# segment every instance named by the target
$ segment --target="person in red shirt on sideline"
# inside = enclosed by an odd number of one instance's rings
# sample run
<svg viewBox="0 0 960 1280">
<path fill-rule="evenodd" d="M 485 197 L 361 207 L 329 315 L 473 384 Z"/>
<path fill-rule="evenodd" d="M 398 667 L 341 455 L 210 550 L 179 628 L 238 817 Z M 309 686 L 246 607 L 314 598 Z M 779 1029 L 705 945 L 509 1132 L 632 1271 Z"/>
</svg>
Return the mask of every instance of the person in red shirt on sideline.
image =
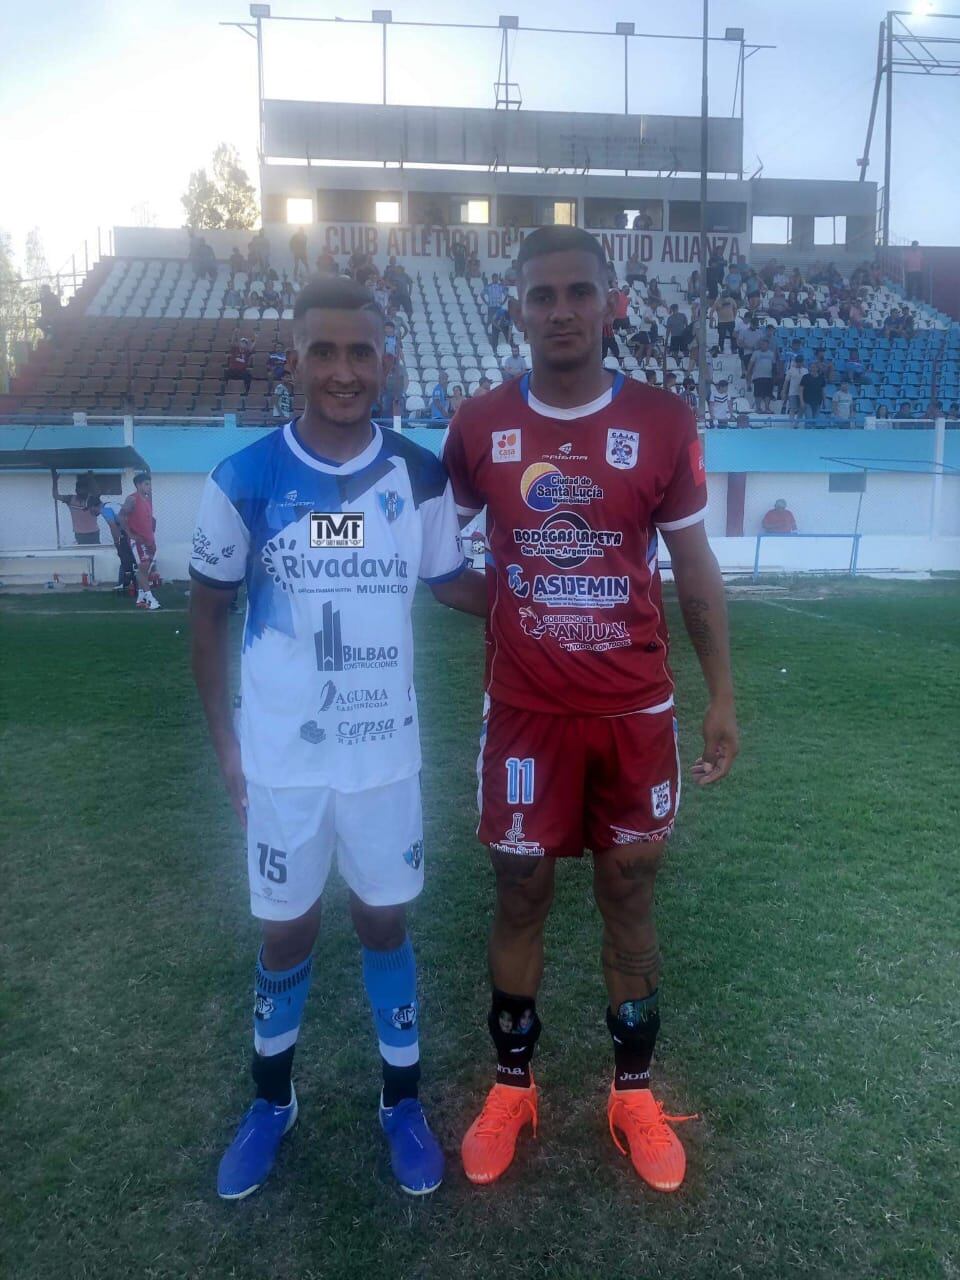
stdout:
<svg viewBox="0 0 960 1280">
<path fill-rule="evenodd" d="M 775 501 L 774 507 L 767 511 L 762 520 L 762 529 L 763 533 L 782 534 L 792 534 L 797 533 L 797 524 L 793 513 L 789 510 L 785 499 L 780 498 Z"/>
<path fill-rule="evenodd" d="M 677 1189 L 685 1176 L 685 1152 L 650 1088 L 650 1068 L 658 1027 L 659 950 L 653 912 L 655 878 L 676 819 L 680 784 L 667 630 L 658 569 L 658 533 L 667 543 L 681 609 L 709 689 L 702 754 L 693 767 L 694 781 L 711 785 L 729 772 L 738 744 L 722 578 L 704 531 L 706 475 L 694 416 L 680 398 L 609 371 L 602 365 L 601 336 L 615 313 L 601 245 L 584 229 L 556 226 L 537 230 L 523 240 L 518 257 L 518 290 L 533 372 L 463 405 L 449 427 L 443 454 L 462 518 L 488 510 L 486 710 L 480 761 L 480 841 L 489 847 L 496 880 L 496 905 L 489 945 L 492 1000 L 488 1024 L 497 1054 L 497 1081 L 461 1144 L 465 1172 L 473 1183 L 491 1183 L 509 1167 L 522 1129 L 537 1122 L 537 1091 L 529 1068 L 541 1026 L 535 1002 L 544 964 L 543 935 L 559 859 L 593 852 L 593 892 L 603 919 L 603 961 L 615 1070 L 607 1111 L 612 1137 L 646 1182 L 663 1192 Z"/>
<path fill-rule="evenodd" d="M 136 604 L 138 608 L 154 611 L 162 607 L 150 589 L 150 578 L 156 558 L 156 521 L 153 514 L 151 477 L 147 472 L 141 472 L 134 476 L 135 491 L 126 498 L 118 514 L 118 521 L 123 531 L 127 535 L 137 568 L 138 595 Z"/>
</svg>

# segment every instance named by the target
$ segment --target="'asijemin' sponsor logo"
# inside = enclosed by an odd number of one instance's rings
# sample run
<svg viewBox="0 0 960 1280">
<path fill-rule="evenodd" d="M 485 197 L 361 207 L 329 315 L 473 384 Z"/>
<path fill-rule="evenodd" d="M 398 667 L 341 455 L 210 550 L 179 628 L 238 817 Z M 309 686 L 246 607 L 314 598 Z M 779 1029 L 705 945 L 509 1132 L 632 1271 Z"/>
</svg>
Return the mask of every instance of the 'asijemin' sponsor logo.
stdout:
<svg viewBox="0 0 960 1280">
<path fill-rule="evenodd" d="M 517 598 L 554 608 L 570 608 L 587 609 L 612 608 L 628 602 L 630 597 L 629 576 L 623 575 L 535 574 L 532 588 L 525 578 L 522 565 L 510 565 L 508 569 L 508 585 Z"/>
<path fill-rule="evenodd" d="M 607 549 L 621 547 L 624 535 L 618 531 L 592 528 L 580 514 L 569 512 L 556 512 L 545 519 L 539 528 L 513 529 L 514 541 L 525 557 L 541 557 L 554 566 L 565 569 L 579 566 L 591 557 L 602 557 Z"/>
</svg>

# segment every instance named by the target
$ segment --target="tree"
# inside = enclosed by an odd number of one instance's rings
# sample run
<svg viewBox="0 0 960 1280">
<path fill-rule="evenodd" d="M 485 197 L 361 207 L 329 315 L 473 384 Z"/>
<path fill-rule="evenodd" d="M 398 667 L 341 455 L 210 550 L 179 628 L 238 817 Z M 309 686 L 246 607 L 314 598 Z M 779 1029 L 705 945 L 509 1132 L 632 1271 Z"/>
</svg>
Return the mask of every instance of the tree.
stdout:
<svg viewBox="0 0 960 1280">
<path fill-rule="evenodd" d="M 36 338 L 35 309 L 31 306 L 37 293 L 26 286 L 13 260 L 10 236 L 0 231 L 0 390 L 6 390 L 10 375 L 17 363 L 25 357 L 28 346 Z"/>
<path fill-rule="evenodd" d="M 34 227 L 28 234 L 26 238 L 24 259 L 25 275 L 35 290 L 39 289 L 40 283 L 50 283 L 51 273 L 42 242 L 39 227 Z"/>
<path fill-rule="evenodd" d="M 258 224 L 259 212 L 255 190 L 240 162 L 236 149 L 222 142 L 214 153 L 211 177 L 203 167 L 191 173 L 187 190 L 181 200 L 186 212 L 186 225 L 193 230 L 222 229 L 252 229 Z"/>
</svg>

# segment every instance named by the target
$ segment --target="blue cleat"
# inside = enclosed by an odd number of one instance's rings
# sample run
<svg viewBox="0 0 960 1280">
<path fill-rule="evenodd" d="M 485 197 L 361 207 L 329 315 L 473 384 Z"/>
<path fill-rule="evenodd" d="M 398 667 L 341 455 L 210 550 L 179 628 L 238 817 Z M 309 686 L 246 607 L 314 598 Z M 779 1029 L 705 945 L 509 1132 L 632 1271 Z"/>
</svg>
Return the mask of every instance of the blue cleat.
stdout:
<svg viewBox="0 0 960 1280">
<path fill-rule="evenodd" d="M 407 1097 L 391 1108 L 386 1108 L 381 1104 L 379 1112 L 380 1122 L 390 1148 L 391 1166 L 402 1191 L 410 1195 L 421 1196 L 433 1193 L 442 1182 L 445 1162 L 442 1150 L 428 1126 L 420 1101 Z"/>
<path fill-rule="evenodd" d="M 265 1180 L 272 1169 L 281 1140 L 297 1121 L 298 1107 L 296 1095 L 291 1084 L 291 1102 L 286 1106 L 277 1106 L 264 1099 L 257 1099 L 245 1115 L 232 1142 L 222 1157 L 218 1171 L 217 1192 L 222 1199 L 239 1200 L 253 1193 Z"/>
</svg>

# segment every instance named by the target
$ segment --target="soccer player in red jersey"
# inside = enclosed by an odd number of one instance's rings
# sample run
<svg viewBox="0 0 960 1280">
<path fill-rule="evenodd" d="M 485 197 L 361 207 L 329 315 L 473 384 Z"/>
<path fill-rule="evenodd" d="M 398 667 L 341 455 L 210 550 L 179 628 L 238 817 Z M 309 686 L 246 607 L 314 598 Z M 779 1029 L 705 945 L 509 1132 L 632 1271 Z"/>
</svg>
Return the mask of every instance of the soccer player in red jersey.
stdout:
<svg viewBox="0 0 960 1280">
<path fill-rule="evenodd" d="M 149 473 L 141 472 L 134 476 L 135 491 L 126 498 L 118 514 L 118 521 L 129 542 L 137 568 L 138 595 L 136 604 L 138 608 L 154 611 L 162 607 L 151 590 L 151 576 L 156 560 L 156 520 L 153 513 L 152 496 L 152 481 Z"/>
<path fill-rule="evenodd" d="M 738 748 L 722 578 L 704 533 L 705 475 L 694 415 L 681 399 L 606 370 L 601 361 L 601 331 L 614 315 L 602 248 L 581 228 L 541 228 L 523 240 L 518 257 L 520 311 L 532 353 L 532 373 L 463 406 L 450 427 L 443 454 L 462 518 L 487 508 L 488 561 L 487 695 L 480 761 L 480 840 L 489 846 L 496 879 L 496 906 L 489 944 L 492 1002 L 488 1023 L 497 1054 L 497 1081 L 462 1144 L 463 1165 L 472 1182 L 490 1183 L 510 1166 L 521 1129 L 537 1122 L 537 1093 L 529 1067 L 541 1026 L 535 1003 L 543 969 L 543 930 L 552 900 L 557 858 L 594 852 L 593 892 L 603 920 L 602 957 L 616 1070 L 607 1105 L 611 1135 L 645 1181 L 663 1192 L 679 1188 L 685 1172 L 685 1153 L 650 1087 L 650 1066 L 659 1025 L 660 959 L 653 913 L 655 879 L 676 817 L 680 784 L 667 632 L 657 566 L 658 532 L 668 546 L 682 614 L 709 688 L 703 752 L 693 767 L 694 781 L 707 786 L 727 775 Z"/>
</svg>

